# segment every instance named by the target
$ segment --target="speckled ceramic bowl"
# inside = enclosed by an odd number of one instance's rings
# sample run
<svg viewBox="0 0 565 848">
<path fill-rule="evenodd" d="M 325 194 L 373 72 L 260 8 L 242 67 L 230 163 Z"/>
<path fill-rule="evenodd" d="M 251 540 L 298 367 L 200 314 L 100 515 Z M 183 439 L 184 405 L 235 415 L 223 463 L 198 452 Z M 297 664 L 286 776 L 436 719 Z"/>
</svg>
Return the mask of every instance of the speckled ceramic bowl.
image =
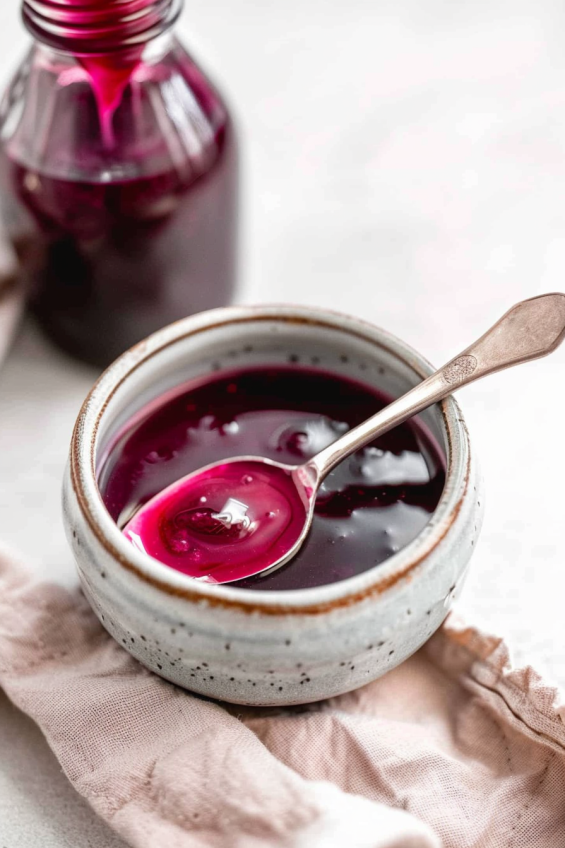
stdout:
<svg viewBox="0 0 565 848">
<path fill-rule="evenodd" d="M 139 552 L 125 539 L 105 509 L 96 482 L 97 467 L 119 430 L 139 411 L 166 392 L 196 376 L 238 366 L 318 362 L 325 369 L 370 383 L 393 395 L 399 395 L 431 372 L 431 366 L 409 347 L 387 333 L 361 321 L 318 309 L 279 306 L 215 310 L 169 325 L 122 356 L 102 376 L 86 400 L 76 424 L 64 487 L 64 512 L 67 534 L 75 555 L 84 591 L 99 619 L 112 636 L 145 666 L 171 681 L 203 695 L 242 704 L 285 705 L 317 700 L 348 691 L 374 680 L 407 658 L 440 626 L 462 584 L 481 522 L 482 504 L 477 467 L 459 407 L 452 398 L 430 409 L 422 416 L 447 456 L 447 482 L 437 509 L 418 538 L 383 564 L 350 579 L 318 588 L 276 592 L 254 591 L 198 583 Z"/>
</svg>

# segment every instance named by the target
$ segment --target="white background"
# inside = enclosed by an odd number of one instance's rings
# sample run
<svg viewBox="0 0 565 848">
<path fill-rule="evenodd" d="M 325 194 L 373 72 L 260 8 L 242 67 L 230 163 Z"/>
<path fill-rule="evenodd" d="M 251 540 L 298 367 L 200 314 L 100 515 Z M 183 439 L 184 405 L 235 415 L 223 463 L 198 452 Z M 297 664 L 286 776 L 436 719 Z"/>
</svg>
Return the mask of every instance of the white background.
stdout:
<svg viewBox="0 0 565 848">
<path fill-rule="evenodd" d="M 230 98 L 241 128 L 245 175 L 245 206 L 241 301 L 289 301 L 318 304 L 360 315 L 396 333 L 438 365 L 458 351 L 521 298 L 565 287 L 565 5 L 559 0 L 476 0 L 456 3 L 437 0 L 191 0 L 179 27 L 186 41 Z M 459 394 L 487 482 L 487 518 L 459 610 L 468 620 L 507 638 L 517 664 L 528 663 L 565 686 L 564 615 L 565 574 L 565 347 L 553 357 L 491 378 Z M 76 579 L 60 523 L 59 488 L 73 420 L 95 374 L 49 349 L 31 329 L 26 327 L 0 377 L 0 538 L 19 550 L 43 577 L 71 583 Z M 11 848 L 119 845 L 70 789 L 36 730 L 0 696 L 0 844 Z M 26 47 L 16 0 L 4 0 L 0 9 L 0 63 L 6 76 Z"/>
</svg>

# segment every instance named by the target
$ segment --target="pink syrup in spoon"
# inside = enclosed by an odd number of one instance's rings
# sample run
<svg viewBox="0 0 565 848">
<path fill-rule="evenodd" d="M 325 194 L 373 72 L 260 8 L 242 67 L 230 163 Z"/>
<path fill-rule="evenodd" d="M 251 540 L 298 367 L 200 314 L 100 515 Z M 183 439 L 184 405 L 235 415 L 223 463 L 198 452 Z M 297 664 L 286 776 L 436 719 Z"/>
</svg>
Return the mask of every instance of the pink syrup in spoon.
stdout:
<svg viewBox="0 0 565 848">
<path fill-rule="evenodd" d="M 212 583 L 240 580 L 252 576 L 274 564 L 292 549 L 302 533 L 308 512 L 307 499 L 302 500 L 289 472 L 279 467 L 248 460 L 217 465 L 176 482 L 153 498 L 128 522 L 123 532 L 134 546 L 167 565 L 196 579 Z"/>
</svg>

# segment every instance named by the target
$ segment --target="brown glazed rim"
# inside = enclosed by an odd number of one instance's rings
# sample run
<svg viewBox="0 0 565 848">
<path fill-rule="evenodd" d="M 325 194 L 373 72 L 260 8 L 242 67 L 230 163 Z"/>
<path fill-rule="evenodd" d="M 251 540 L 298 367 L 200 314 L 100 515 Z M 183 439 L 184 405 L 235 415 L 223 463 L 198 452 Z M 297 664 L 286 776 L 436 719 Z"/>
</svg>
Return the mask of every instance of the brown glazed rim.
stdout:
<svg viewBox="0 0 565 848">
<path fill-rule="evenodd" d="M 252 614 L 275 615 L 316 615 L 352 605 L 383 594 L 404 579 L 411 579 L 415 570 L 437 547 L 450 531 L 461 509 L 469 484 L 471 463 L 467 429 L 456 401 L 451 397 L 439 403 L 448 446 L 446 483 L 434 516 L 444 513 L 436 524 L 431 521 L 415 540 L 380 566 L 346 580 L 314 588 L 268 592 L 197 583 L 137 550 L 127 542 L 105 509 L 96 484 L 95 453 L 99 426 L 109 402 L 131 375 L 164 350 L 187 338 L 227 326 L 246 323 L 275 322 L 318 327 L 351 335 L 393 354 L 424 378 L 429 363 L 394 336 L 367 322 L 330 310 L 285 304 L 221 308 L 181 320 L 164 328 L 132 348 L 115 361 L 97 380 L 84 402 L 77 419 L 71 440 L 70 463 L 71 484 L 84 519 L 100 545 L 126 570 L 144 582 L 172 597 Z M 453 462 L 455 442 L 466 447 L 464 469 Z M 86 428 L 92 404 L 98 409 L 90 433 Z M 110 379 L 110 387 L 100 403 L 97 398 L 98 390 Z M 88 489 L 98 502 L 100 517 L 93 511 Z M 375 330 L 391 343 L 390 347 L 372 337 Z M 125 366 L 126 359 L 133 359 L 131 366 Z M 402 353 L 394 348 L 399 345 L 404 349 Z M 115 372 L 121 375 L 112 381 Z"/>
</svg>

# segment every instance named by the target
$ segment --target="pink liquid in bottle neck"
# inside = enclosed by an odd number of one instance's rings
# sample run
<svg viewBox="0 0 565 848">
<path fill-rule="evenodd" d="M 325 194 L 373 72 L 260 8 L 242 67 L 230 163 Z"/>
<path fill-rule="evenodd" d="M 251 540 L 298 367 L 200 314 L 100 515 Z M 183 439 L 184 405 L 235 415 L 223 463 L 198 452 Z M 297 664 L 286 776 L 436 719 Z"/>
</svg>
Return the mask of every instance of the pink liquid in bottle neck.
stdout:
<svg viewBox="0 0 565 848">
<path fill-rule="evenodd" d="M 63 3 L 50 0 L 23 1 L 22 14 L 25 25 L 37 40 L 52 47 L 72 54 L 89 75 L 99 108 L 101 128 L 105 144 L 112 145 L 112 118 L 135 69 L 140 61 L 145 45 L 168 29 L 177 19 L 182 7 L 182 0 L 67 0 Z"/>
<path fill-rule="evenodd" d="M 135 69 L 141 60 L 142 48 L 108 56 L 88 56 L 76 57 L 84 69 L 88 73 L 97 103 L 102 136 L 105 147 L 112 147 L 114 143 L 114 135 L 112 125 L 114 113 L 121 103 L 122 97 Z"/>
</svg>

